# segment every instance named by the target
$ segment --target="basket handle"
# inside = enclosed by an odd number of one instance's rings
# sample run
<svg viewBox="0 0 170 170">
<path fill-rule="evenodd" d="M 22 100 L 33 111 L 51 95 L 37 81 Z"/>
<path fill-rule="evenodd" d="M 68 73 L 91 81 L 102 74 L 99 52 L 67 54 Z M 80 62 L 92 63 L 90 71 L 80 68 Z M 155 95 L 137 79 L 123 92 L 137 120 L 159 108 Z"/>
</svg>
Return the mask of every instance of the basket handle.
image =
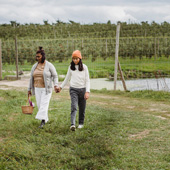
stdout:
<svg viewBox="0 0 170 170">
<path fill-rule="evenodd" d="M 30 95 L 28 95 L 27 103 L 28 105 L 33 107 L 34 106 L 32 101 L 30 99 Z"/>
<path fill-rule="evenodd" d="M 26 105 L 30 105 L 29 104 L 30 95 L 28 95 L 28 99 L 27 100 Z"/>
</svg>

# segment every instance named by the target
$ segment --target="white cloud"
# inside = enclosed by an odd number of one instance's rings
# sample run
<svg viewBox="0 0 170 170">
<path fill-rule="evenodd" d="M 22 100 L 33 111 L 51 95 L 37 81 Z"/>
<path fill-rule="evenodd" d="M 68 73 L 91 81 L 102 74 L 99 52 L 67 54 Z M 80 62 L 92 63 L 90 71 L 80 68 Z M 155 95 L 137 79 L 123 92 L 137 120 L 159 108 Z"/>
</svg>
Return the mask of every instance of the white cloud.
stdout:
<svg viewBox="0 0 170 170">
<path fill-rule="evenodd" d="M 72 20 L 76 22 L 85 23 L 102 22 L 106 22 L 110 20 L 115 23 L 118 21 L 129 21 L 129 20 L 137 22 L 146 21 L 153 21 L 158 22 L 169 21 L 170 11 L 170 6 L 168 0 L 161 1 L 161 2 L 157 0 L 153 1 L 146 0 L 140 1 L 142 0 L 128 0 L 130 1 L 121 0 L 117 1 L 117 0 L 85 0 L 80 1 L 76 0 L 65 0 L 67 1 L 59 0 L 26 0 L 0 0 L 0 23 L 8 23 L 13 20 L 23 24 L 26 23 L 43 23 L 43 20 L 47 20 L 51 23 L 59 19 L 60 20 L 66 22 Z"/>
<path fill-rule="evenodd" d="M 170 15 L 166 16 L 162 19 L 165 21 L 170 22 Z"/>
<path fill-rule="evenodd" d="M 131 15 L 127 13 L 124 7 L 123 8 L 119 6 L 115 6 L 117 7 L 106 7 L 104 11 L 103 9 L 103 14 L 106 10 L 105 17 L 109 18 L 107 19 L 109 20 L 110 17 L 111 20 L 116 21 L 121 21 L 119 20 L 123 21 L 126 21 L 130 19 L 135 21 L 137 19 Z"/>
<path fill-rule="evenodd" d="M 163 21 L 167 21 L 167 16 L 169 16 L 170 14 L 170 10 L 169 12 L 170 6 L 170 5 L 161 5 L 163 4 L 156 5 L 152 4 L 151 3 L 152 7 L 148 5 L 143 5 L 139 7 L 140 6 L 127 6 L 125 9 L 126 12 L 132 16 L 136 16 L 134 17 L 136 18 L 138 22 L 144 21 L 148 21 L 150 22 L 154 21 L 160 23 L 165 22 Z"/>
</svg>

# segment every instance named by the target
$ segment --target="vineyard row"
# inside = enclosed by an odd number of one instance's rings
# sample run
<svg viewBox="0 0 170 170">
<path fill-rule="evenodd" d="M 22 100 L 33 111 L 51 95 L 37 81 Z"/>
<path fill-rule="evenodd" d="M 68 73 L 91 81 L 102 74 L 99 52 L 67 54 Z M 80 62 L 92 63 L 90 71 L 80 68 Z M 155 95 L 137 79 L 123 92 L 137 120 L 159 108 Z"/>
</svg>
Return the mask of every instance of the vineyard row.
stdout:
<svg viewBox="0 0 170 170">
<path fill-rule="evenodd" d="M 105 60 L 109 57 L 114 57 L 115 53 L 115 38 L 103 39 L 102 37 L 97 39 L 75 39 L 55 40 L 57 39 L 51 40 L 29 40 L 25 41 L 19 40 L 17 43 L 18 49 L 19 63 L 23 65 L 25 61 L 32 63 L 34 63 L 35 59 L 35 53 L 39 46 L 43 46 L 49 61 L 54 61 L 58 60 L 60 62 L 69 59 L 73 51 L 73 50 L 77 49 L 81 50 L 84 59 L 90 58 L 93 63 L 99 56 Z M 156 58 L 164 56 L 168 58 L 170 55 L 170 38 L 166 37 L 148 38 L 150 37 L 144 38 L 120 38 L 119 45 L 119 57 L 126 58 L 150 58 L 154 57 Z M 2 62 L 5 63 L 11 63 L 11 64 L 15 62 L 15 41 L 2 41 Z"/>
</svg>

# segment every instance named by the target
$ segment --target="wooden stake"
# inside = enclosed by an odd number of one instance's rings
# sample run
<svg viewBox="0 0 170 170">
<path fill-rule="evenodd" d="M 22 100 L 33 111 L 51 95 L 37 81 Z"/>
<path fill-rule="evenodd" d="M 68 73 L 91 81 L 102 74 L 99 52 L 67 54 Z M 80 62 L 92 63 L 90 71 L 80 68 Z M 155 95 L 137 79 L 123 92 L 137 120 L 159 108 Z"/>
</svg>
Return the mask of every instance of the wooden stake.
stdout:
<svg viewBox="0 0 170 170">
<path fill-rule="evenodd" d="M 121 67 L 119 61 L 118 62 L 118 67 L 120 74 L 123 85 L 125 91 L 127 91 L 127 90 L 126 86 L 125 81 L 122 70 L 121 71 Z"/>
<path fill-rule="evenodd" d="M 116 90 L 117 75 L 118 63 L 118 58 L 119 44 L 119 37 L 120 27 L 120 23 L 117 24 L 116 38 L 116 42 L 115 57 L 115 63 L 114 78 L 114 90 Z"/>
</svg>

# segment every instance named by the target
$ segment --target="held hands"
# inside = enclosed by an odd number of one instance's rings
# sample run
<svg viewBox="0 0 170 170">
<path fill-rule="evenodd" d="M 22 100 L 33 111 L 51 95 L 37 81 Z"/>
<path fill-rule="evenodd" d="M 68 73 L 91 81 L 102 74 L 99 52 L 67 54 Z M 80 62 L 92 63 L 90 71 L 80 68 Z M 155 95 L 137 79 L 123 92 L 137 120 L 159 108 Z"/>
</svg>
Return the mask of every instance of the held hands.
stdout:
<svg viewBox="0 0 170 170">
<path fill-rule="evenodd" d="M 86 92 L 84 96 L 85 99 L 87 100 L 88 99 L 90 95 L 89 96 L 89 92 Z"/>
<path fill-rule="evenodd" d="M 63 89 L 60 87 L 54 86 L 54 89 L 56 93 L 61 93 L 59 92 Z M 86 92 L 84 96 L 85 100 L 87 100 L 88 99 L 90 95 L 89 96 L 89 92 Z"/>
<path fill-rule="evenodd" d="M 31 96 L 32 95 L 31 91 L 28 91 L 28 96 Z"/>
<path fill-rule="evenodd" d="M 62 88 L 60 87 L 58 87 L 54 86 L 54 89 L 56 93 L 60 93 L 60 92 Z"/>
</svg>

